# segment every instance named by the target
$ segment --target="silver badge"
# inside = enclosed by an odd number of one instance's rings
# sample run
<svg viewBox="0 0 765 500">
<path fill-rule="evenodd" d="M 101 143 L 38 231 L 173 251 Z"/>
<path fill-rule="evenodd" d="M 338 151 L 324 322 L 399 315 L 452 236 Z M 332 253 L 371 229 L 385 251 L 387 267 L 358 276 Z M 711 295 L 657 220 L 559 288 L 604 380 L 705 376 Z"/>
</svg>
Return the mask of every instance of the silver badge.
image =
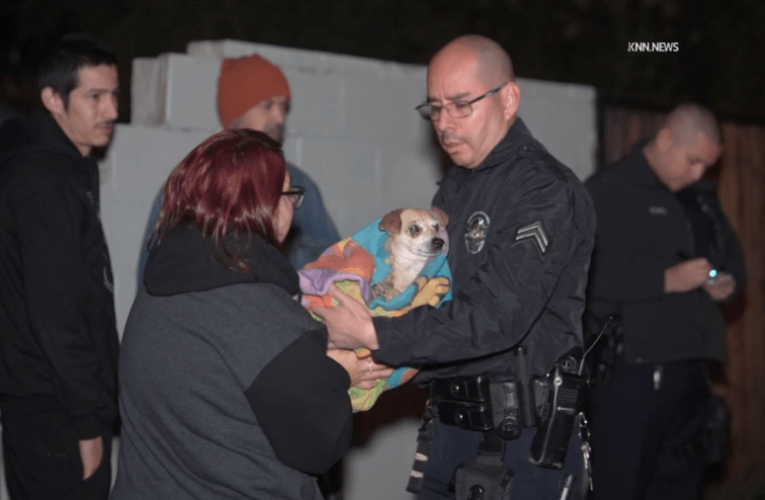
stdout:
<svg viewBox="0 0 765 500">
<path fill-rule="evenodd" d="M 544 256 L 549 245 L 549 241 L 542 225 L 541 221 L 537 221 L 537 222 L 521 228 L 517 231 L 515 239 L 516 244 L 525 241 L 529 241 L 535 244 L 541 255 Z"/>
<path fill-rule="evenodd" d="M 475 254 L 481 251 L 484 245 L 490 223 L 490 218 L 486 213 L 479 211 L 470 216 L 468 220 L 465 236 L 465 242 L 467 250 L 470 253 Z"/>
</svg>

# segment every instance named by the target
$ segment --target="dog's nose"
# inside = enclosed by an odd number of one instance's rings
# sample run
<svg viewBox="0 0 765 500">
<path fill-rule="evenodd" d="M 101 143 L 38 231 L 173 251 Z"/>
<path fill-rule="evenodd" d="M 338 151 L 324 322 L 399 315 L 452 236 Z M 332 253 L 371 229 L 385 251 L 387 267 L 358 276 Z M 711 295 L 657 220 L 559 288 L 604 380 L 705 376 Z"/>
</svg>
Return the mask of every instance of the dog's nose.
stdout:
<svg viewBox="0 0 765 500">
<path fill-rule="evenodd" d="M 443 239 L 436 237 L 432 240 L 433 249 L 440 250 L 443 248 L 444 244 L 445 243 Z"/>
</svg>

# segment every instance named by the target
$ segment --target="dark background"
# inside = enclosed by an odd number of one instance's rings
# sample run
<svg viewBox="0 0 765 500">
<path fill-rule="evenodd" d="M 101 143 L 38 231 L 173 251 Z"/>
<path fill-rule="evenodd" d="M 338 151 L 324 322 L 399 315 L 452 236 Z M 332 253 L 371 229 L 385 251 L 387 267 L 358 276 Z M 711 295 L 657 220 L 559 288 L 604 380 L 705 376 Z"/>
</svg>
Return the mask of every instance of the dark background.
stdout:
<svg viewBox="0 0 765 500">
<path fill-rule="evenodd" d="M 163 52 L 184 52 L 188 41 L 227 38 L 425 65 L 438 48 L 459 34 L 476 33 L 492 37 L 509 50 L 519 77 L 595 85 L 602 94 L 651 103 L 669 104 L 690 98 L 708 104 L 720 113 L 765 116 L 765 95 L 761 90 L 765 77 L 765 1 L 757 0 L 383 0 L 0 0 L 0 102 L 25 110 L 37 99 L 31 76 L 44 48 L 63 34 L 74 31 L 88 33 L 110 45 L 119 56 L 123 91 L 121 121 L 129 121 L 130 60 L 138 56 L 154 57 Z M 678 53 L 628 53 L 628 42 L 679 42 Z"/>
</svg>

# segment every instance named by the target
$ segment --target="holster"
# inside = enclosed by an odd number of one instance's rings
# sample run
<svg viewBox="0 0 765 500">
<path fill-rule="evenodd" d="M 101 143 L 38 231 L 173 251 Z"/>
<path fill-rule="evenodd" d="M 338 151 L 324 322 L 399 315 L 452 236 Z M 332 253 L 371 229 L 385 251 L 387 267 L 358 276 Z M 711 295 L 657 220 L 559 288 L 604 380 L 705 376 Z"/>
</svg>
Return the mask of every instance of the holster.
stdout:
<svg viewBox="0 0 765 500">
<path fill-rule="evenodd" d="M 479 453 L 475 463 L 461 464 L 455 472 L 449 489 L 454 491 L 457 500 L 510 500 L 512 491 L 514 475 L 512 471 L 502 465 L 505 440 L 492 431 L 482 433 L 479 448 Z"/>
</svg>

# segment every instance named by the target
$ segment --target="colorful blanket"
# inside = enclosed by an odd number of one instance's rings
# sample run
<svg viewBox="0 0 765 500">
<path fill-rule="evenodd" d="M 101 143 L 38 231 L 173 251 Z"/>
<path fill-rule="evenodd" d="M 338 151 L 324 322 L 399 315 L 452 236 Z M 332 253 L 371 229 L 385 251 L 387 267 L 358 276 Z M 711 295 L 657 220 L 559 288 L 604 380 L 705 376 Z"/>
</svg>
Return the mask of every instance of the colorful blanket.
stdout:
<svg viewBox="0 0 765 500">
<path fill-rule="evenodd" d="M 337 284 L 341 290 L 350 296 L 365 303 L 374 316 L 396 317 L 422 305 L 438 306 L 445 301 L 451 299 L 451 276 L 446 257 L 448 249 L 448 239 L 445 229 L 438 236 L 446 242 L 442 252 L 428 261 L 416 281 L 403 292 L 387 301 L 382 296 L 372 299 L 370 290 L 372 285 L 385 279 L 391 270 L 385 245 L 388 235 L 379 228 L 382 217 L 329 248 L 314 262 L 308 264 L 299 273 L 304 307 L 320 306 L 331 307 L 335 305 L 328 291 L 332 284 Z M 372 390 L 366 390 L 353 386 L 349 391 L 354 411 L 366 411 L 372 407 L 382 392 L 407 382 L 417 373 L 416 369 L 400 367 L 388 379 L 380 379 Z M 361 359 L 372 354 L 368 349 L 360 349 L 355 352 Z"/>
</svg>

